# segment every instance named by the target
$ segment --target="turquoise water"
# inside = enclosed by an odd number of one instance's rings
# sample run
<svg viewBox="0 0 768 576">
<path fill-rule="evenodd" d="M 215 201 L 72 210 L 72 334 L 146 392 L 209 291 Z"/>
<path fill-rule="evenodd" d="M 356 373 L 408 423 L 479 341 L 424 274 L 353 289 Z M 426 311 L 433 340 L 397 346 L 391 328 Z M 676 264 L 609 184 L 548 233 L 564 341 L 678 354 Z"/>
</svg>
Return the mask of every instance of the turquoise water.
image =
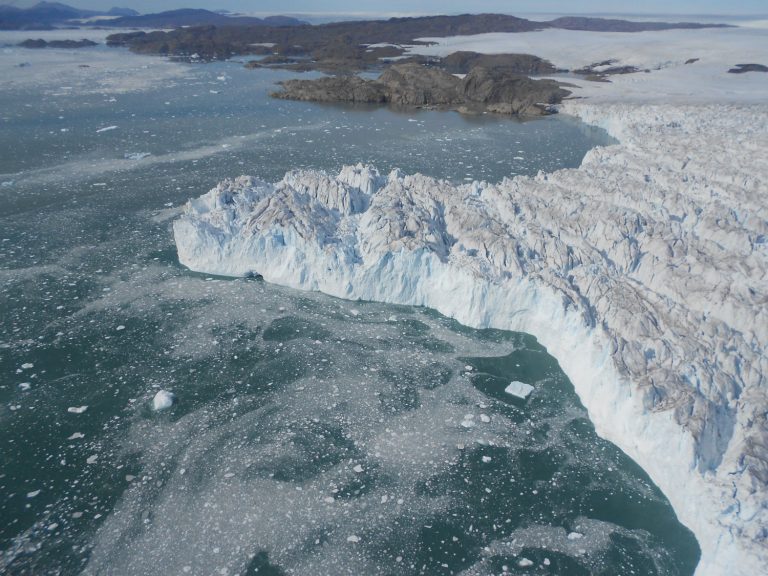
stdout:
<svg viewBox="0 0 768 576">
<path fill-rule="evenodd" d="M 361 161 L 452 179 L 488 179 L 577 165 L 589 147 L 610 142 L 605 134 L 563 117 L 523 123 L 496 117 L 463 118 L 457 114 L 323 106 L 269 100 L 265 95 L 286 72 L 246 71 L 234 63 L 189 68 L 189 74 L 140 93 L 55 95 L 55 89 L 29 94 L 0 89 L 3 128 L 0 137 L 0 403 L 0 572 L 19 574 L 499 574 L 650 574 L 692 574 L 699 554 L 695 540 L 645 473 L 612 445 L 598 438 L 559 364 L 529 335 L 490 330 L 471 330 L 426 309 L 343 301 L 268 285 L 257 280 L 215 278 L 189 272 L 177 263 L 170 227 L 180 204 L 226 177 L 247 173 L 277 180 L 287 169 L 302 166 L 331 170 Z M 152 412 L 151 399 L 160 388 L 174 391 L 178 401 L 165 413 Z M 530 383 L 536 388 L 527 402 L 503 393 L 512 379 Z"/>
</svg>

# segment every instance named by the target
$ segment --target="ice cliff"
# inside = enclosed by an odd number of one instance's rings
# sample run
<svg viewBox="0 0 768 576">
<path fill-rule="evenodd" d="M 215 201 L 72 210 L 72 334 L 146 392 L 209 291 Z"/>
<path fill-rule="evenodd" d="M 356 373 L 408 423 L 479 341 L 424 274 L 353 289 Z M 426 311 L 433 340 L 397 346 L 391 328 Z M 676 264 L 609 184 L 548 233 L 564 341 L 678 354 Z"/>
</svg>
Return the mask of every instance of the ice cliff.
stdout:
<svg viewBox="0 0 768 576">
<path fill-rule="evenodd" d="M 590 151 L 579 168 L 491 183 L 459 185 L 395 171 L 385 177 L 368 166 L 345 167 L 337 177 L 310 171 L 292 171 L 274 185 L 247 176 L 225 181 L 203 196 L 190 201 L 174 228 L 180 262 L 194 270 L 236 277 L 255 272 L 271 282 L 348 298 L 428 306 L 471 326 L 490 326 L 533 333 L 562 363 L 600 434 L 614 442 L 638 462 L 667 495 L 682 521 L 695 532 L 703 552 L 697 575 L 760 574 L 768 563 L 768 276 L 768 111 L 762 106 L 714 105 L 687 106 L 569 102 L 565 110 L 605 128 L 622 143 Z"/>
</svg>

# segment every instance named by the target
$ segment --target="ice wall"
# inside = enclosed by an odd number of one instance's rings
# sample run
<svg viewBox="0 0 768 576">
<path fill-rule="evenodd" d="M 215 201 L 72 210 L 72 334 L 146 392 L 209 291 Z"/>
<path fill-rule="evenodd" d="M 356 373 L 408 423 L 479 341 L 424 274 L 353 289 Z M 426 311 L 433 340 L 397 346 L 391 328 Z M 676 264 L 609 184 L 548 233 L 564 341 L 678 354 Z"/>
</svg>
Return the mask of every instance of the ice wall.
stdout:
<svg viewBox="0 0 768 576">
<path fill-rule="evenodd" d="M 189 204 L 173 226 L 180 262 L 194 270 L 231 276 L 259 273 L 268 281 L 345 298 L 429 306 L 468 325 L 525 331 L 533 334 L 561 361 L 599 432 L 634 458 L 668 496 L 681 520 L 695 532 L 703 551 L 697 575 L 760 573 L 768 563 L 768 392 L 766 388 L 768 325 L 768 209 L 765 198 L 768 169 L 768 113 L 764 107 L 728 105 L 677 106 L 570 102 L 565 109 L 609 130 L 622 144 L 590 151 L 580 168 L 499 182 L 459 185 L 396 171 L 385 177 L 369 166 L 345 167 L 337 177 L 315 172 L 291 172 L 274 185 L 248 177 L 229 180 Z"/>
</svg>

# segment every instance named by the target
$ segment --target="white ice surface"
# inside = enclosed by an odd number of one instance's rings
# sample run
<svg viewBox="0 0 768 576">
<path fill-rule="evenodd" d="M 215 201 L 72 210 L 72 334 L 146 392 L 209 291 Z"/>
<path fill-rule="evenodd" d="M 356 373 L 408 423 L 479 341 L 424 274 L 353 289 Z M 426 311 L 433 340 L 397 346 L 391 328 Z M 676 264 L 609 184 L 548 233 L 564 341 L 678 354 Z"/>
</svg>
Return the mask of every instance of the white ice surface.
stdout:
<svg viewBox="0 0 768 576">
<path fill-rule="evenodd" d="M 493 33 L 442 38 L 423 38 L 419 40 L 436 43 L 432 45 L 417 45 L 409 47 L 409 53 L 442 56 L 464 50 L 485 53 L 530 53 L 549 60 L 559 68 L 573 69 L 615 58 L 619 65 L 631 65 L 643 69 L 655 69 L 681 65 L 690 58 L 699 58 L 703 64 L 714 63 L 727 66 L 745 62 L 759 62 L 765 58 L 765 46 L 768 30 L 763 28 L 725 28 L 716 29 L 651 31 L 634 33 L 606 32 L 602 33 L 556 29 L 522 33 Z"/>
<path fill-rule="evenodd" d="M 510 35 L 497 35 L 453 40 L 446 50 L 523 51 L 550 58 L 559 66 L 581 65 L 609 58 L 662 70 L 613 78 L 612 84 L 586 84 L 561 108 L 609 131 L 621 144 L 588 152 L 580 168 L 506 180 L 496 186 L 478 182 L 460 186 L 395 171 L 386 178 L 368 167 L 347 167 L 336 177 L 314 172 L 290 172 L 276 186 L 246 177 L 224 183 L 189 205 L 174 227 L 180 261 L 193 270 L 235 276 L 257 271 L 268 281 L 343 297 L 429 306 L 472 326 L 490 326 L 532 333 L 558 358 L 585 405 L 598 431 L 634 458 L 668 496 L 681 521 L 694 530 L 703 552 L 697 575 L 758 574 L 768 565 L 768 395 L 766 391 L 768 324 L 768 207 L 766 201 L 768 174 L 768 74 L 726 74 L 728 67 L 745 62 L 768 63 L 768 30 L 738 29 L 616 35 L 559 31 Z M 699 57 L 702 61 L 684 66 L 685 59 Z"/>
</svg>

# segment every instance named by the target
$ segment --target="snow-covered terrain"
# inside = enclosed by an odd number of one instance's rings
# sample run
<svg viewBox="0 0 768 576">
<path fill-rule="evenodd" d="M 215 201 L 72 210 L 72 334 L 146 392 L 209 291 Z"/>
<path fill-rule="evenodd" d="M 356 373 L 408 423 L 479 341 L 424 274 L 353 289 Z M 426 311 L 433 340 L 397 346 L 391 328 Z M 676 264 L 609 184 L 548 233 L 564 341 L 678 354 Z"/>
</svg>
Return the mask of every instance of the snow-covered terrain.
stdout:
<svg viewBox="0 0 768 576">
<path fill-rule="evenodd" d="M 193 270 L 236 276 L 258 272 L 268 281 L 343 297 L 429 306 L 472 326 L 490 326 L 533 333 L 561 363 L 585 405 L 599 433 L 617 444 L 640 464 L 668 496 L 683 523 L 694 531 L 703 551 L 697 575 L 759 574 L 768 563 L 768 307 L 768 154 L 768 74 L 726 74 L 727 67 L 746 61 L 768 62 L 768 30 L 701 32 L 711 45 L 699 64 L 683 64 L 675 38 L 688 38 L 688 32 L 666 33 L 669 65 L 662 70 L 616 78 L 612 84 L 593 85 L 577 93 L 588 98 L 566 102 L 562 110 L 608 130 L 621 144 L 588 152 L 580 168 L 490 184 L 476 182 L 462 186 L 396 171 L 385 177 L 368 166 L 345 167 L 338 176 L 296 170 L 274 185 L 247 176 L 225 182 L 190 204 L 173 227 L 180 261 Z M 603 58 L 617 57 L 607 41 Z M 645 62 L 658 60 L 656 46 Z M 551 56 L 533 45 L 530 53 Z M 736 44 L 750 60 L 741 59 Z"/>
</svg>

